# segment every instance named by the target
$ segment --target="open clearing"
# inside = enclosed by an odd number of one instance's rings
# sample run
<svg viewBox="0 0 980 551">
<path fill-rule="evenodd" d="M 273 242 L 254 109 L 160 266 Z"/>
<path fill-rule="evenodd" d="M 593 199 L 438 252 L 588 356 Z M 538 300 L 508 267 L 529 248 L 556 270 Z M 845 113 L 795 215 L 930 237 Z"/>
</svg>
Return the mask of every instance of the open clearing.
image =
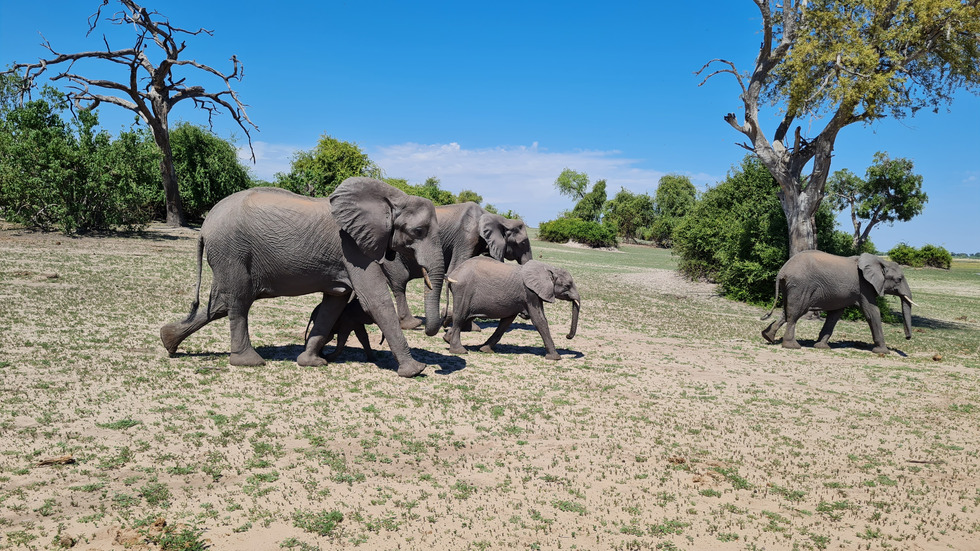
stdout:
<svg viewBox="0 0 980 551">
<path fill-rule="evenodd" d="M 141 235 L 73 238 L 22 231 L 8 225 L 0 235 L 0 549 L 185 549 L 187 543 L 205 543 L 209 549 L 721 549 L 980 549 L 980 263 L 957 262 L 952 271 L 906 270 L 916 300 L 913 341 L 905 341 L 899 324 L 885 326 L 892 354 L 882 357 L 870 353 L 870 332 L 864 322 L 840 322 L 829 351 L 811 349 L 820 322 L 800 322 L 801 351 L 764 344 L 762 309 L 718 298 L 713 286 L 677 277 L 670 252 L 631 245 L 610 253 L 533 241 L 534 257 L 570 269 L 584 298 L 579 333 L 566 341 L 571 306 L 561 301 L 546 310 L 563 360 L 547 362 L 538 332 L 520 323 L 502 339 L 497 355 L 475 351 L 489 332 L 463 334 L 468 356 L 449 355 L 443 339 L 412 330 L 407 336 L 419 359 L 430 364 L 421 378 L 401 380 L 384 345 L 377 364 L 366 363 L 354 338 L 339 362 L 320 369 L 295 365 L 315 296 L 259 301 L 251 312 L 252 340 L 268 365 L 254 369 L 228 366 L 228 320 L 220 320 L 186 340 L 176 358 L 169 358 L 157 337 L 160 325 L 187 316 L 195 282 L 195 230 L 154 227 Z M 420 313 L 421 286 L 414 282 L 409 296 Z"/>
</svg>

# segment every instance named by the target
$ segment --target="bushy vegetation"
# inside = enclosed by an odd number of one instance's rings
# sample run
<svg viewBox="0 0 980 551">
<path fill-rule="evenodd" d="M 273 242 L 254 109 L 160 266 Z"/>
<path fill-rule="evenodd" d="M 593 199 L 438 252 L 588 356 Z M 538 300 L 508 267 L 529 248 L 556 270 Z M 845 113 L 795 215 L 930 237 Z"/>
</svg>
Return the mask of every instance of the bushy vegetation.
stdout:
<svg viewBox="0 0 980 551">
<path fill-rule="evenodd" d="M 165 218 L 166 212 L 159 165 L 162 156 L 147 129 L 137 129 L 120 132 L 115 138 L 99 127 L 96 111 L 81 110 L 75 118 L 66 113 L 67 104 L 60 93 L 48 88 L 40 100 L 4 110 L 0 123 L 0 215 L 10 221 L 46 231 L 57 230 L 67 233 L 114 229 L 139 230 L 156 218 Z M 238 160 L 234 147 L 203 128 L 182 123 L 171 132 L 175 166 L 181 182 L 181 196 L 188 219 L 200 219 L 220 198 L 252 185 L 247 170 Z"/>
<path fill-rule="evenodd" d="M 779 269 L 789 257 L 789 244 L 786 218 L 777 196 L 778 186 L 766 167 L 755 157 L 747 156 L 739 167 L 731 172 L 723 182 L 705 192 L 688 215 L 681 220 L 674 233 L 674 250 L 680 256 L 679 269 L 690 278 L 704 278 L 718 283 L 725 295 L 733 299 L 759 304 L 771 302 L 773 294 L 773 282 Z M 849 255 L 854 253 L 849 234 L 835 230 L 835 220 L 829 205 L 824 204 L 818 212 L 816 218 L 819 248 L 834 254 Z M 865 250 L 874 250 L 869 241 Z"/>
<path fill-rule="evenodd" d="M 887 255 L 892 260 L 900 264 L 912 267 L 931 267 L 945 269 L 950 269 L 952 262 L 952 254 L 944 247 L 928 244 L 919 249 L 911 246 L 906 243 L 900 243 L 888 251 Z"/>
<path fill-rule="evenodd" d="M 577 218 L 565 217 L 539 224 L 539 238 L 550 242 L 566 242 L 570 240 L 585 244 L 594 247 L 616 247 L 618 243 L 615 232 L 609 227 L 597 222 L 582 220 Z"/>
</svg>

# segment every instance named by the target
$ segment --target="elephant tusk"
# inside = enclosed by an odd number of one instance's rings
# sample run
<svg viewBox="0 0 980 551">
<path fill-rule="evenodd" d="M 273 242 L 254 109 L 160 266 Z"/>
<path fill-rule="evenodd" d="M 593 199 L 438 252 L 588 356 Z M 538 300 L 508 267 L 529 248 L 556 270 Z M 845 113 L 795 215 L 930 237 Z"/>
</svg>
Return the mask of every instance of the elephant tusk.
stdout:
<svg viewBox="0 0 980 551">
<path fill-rule="evenodd" d="M 452 279 L 447 276 L 445 280 L 451 284 L 456 284 L 457 282 L 457 280 Z"/>
<path fill-rule="evenodd" d="M 423 278 L 426 286 L 429 290 L 433 290 L 433 286 L 428 274 L 427 270 L 423 267 L 422 270 Z"/>
<path fill-rule="evenodd" d="M 901 299 L 907 301 L 911 306 L 920 307 L 909 297 L 904 295 L 900 295 Z"/>
</svg>

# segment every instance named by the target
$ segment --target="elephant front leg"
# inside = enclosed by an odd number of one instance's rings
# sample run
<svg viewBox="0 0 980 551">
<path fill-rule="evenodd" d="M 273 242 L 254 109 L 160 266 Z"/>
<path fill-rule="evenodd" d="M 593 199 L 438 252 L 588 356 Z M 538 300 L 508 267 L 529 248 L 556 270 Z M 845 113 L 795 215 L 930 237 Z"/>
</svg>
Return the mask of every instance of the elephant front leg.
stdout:
<svg viewBox="0 0 980 551">
<path fill-rule="evenodd" d="M 845 310 L 839 308 L 838 310 L 828 311 L 826 319 L 819 335 L 818 340 L 814 345 L 815 348 L 826 349 L 830 349 L 829 340 L 837 323 Z"/>
<path fill-rule="evenodd" d="M 528 305 L 527 311 L 536 328 L 543 340 L 547 352 L 545 358 L 549 360 L 559 360 L 560 356 L 557 351 L 553 340 L 550 334 L 550 330 L 548 322 L 544 314 L 543 305 L 540 301 L 538 305 Z"/>
<path fill-rule="evenodd" d="M 508 330 L 516 316 L 511 316 L 501 319 L 495 331 L 487 341 L 481 346 L 480 351 L 490 353 L 494 352 L 493 347 L 498 344 L 503 334 Z"/>
<path fill-rule="evenodd" d="M 322 366 L 327 364 L 327 360 L 319 355 L 330 337 L 330 332 L 347 303 L 349 294 L 338 295 L 324 295 L 319 307 L 304 350 L 297 359 L 297 364 L 306 367 Z M 338 336 L 338 350 L 340 345 Z"/>
<path fill-rule="evenodd" d="M 861 308 L 870 327 L 872 334 L 874 345 L 872 352 L 876 354 L 888 354 L 891 352 L 886 345 L 884 339 L 883 331 L 880 312 L 876 304 L 862 299 L 861 304 Z"/>
</svg>

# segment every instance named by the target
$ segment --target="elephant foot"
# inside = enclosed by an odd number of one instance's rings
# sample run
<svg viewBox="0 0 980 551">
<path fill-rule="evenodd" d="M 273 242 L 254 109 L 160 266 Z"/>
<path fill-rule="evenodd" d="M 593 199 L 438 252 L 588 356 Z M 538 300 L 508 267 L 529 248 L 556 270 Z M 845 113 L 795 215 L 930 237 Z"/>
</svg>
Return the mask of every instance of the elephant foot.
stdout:
<svg viewBox="0 0 980 551">
<path fill-rule="evenodd" d="M 768 330 L 763 330 L 761 334 L 764 339 L 769 343 L 771 344 L 775 343 L 775 340 L 774 335 L 770 335 L 767 331 Z"/>
<path fill-rule="evenodd" d="M 550 352 L 545 355 L 546 359 L 554 361 L 560 360 L 561 358 L 560 354 L 556 352 Z"/>
<path fill-rule="evenodd" d="M 455 354 L 466 354 L 469 352 L 463 346 L 459 345 L 454 345 L 449 347 L 449 352 Z"/>
<path fill-rule="evenodd" d="M 885 355 L 890 354 L 890 350 L 885 346 L 875 346 L 872 350 L 873 353 L 881 355 Z"/>
<path fill-rule="evenodd" d="M 788 349 L 794 349 L 796 350 L 801 349 L 801 345 L 795 340 L 787 341 L 783 339 L 782 347 Z"/>
<path fill-rule="evenodd" d="M 418 318 L 414 317 L 406 318 L 400 321 L 400 327 L 404 330 L 411 330 L 417 328 L 422 324 L 422 320 Z"/>
<path fill-rule="evenodd" d="M 495 352 L 491 346 L 487 345 L 482 345 L 479 350 L 482 352 L 487 353 L 493 353 Z"/>
<path fill-rule="evenodd" d="M 175 357 L 177 349 L 182 339 L 179 338 L 177 329 L 176 328 L 176 324 L 166 324 L 160 328 L 160 337 L 170 357 Z"/>
<path fill-rule="evenodd" d="M 261 366 L 265 365 L 265 361 L 253 348 L 244 352 L 238 353 L 231 353 L 229 360 L 229 364 L 236 366 Z"/>
<path fill-rule="evenodd" d="M 399 365 L 397 372 L 400 377 L 409 378 L 417 376 L 425 369 L 426 365 L 413 359 L 409 359 Z"/>
<path fill-rule="evenodd" d="M 305 367 L 320 367 L 328 364 L 328 360 L 316 354 L 305 351 L 297 357 L 297 365 Z"/>
<path fill-rule="evenodd" d="M 831 348 L 828 342 L 822 340 L 820 341 L 819 341 L 814 344 L 814 348 L 821 349 L 829 349 Z"/>
</svg>

